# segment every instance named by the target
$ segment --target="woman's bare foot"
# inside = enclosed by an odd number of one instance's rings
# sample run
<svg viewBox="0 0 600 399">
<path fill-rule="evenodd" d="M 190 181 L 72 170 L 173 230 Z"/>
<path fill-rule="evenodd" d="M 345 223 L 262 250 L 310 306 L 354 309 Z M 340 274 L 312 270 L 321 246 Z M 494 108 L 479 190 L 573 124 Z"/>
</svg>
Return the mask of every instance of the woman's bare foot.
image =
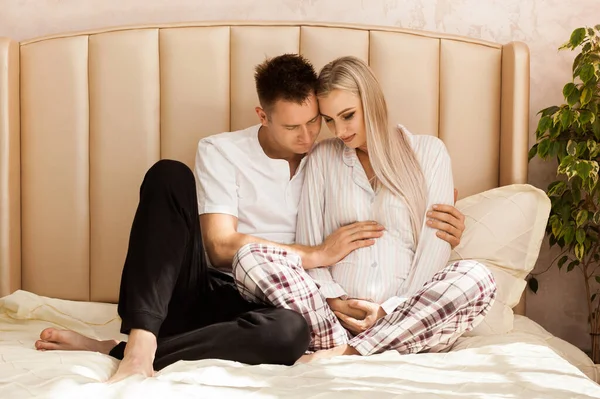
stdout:
<svg viewBox="0 0 600 399">
<path fill-rule="evenodd" d="M 323 350 L 312 353 L 313 354 L 304 355 L 297 360 L 295 364 L 308 363 L 317 360 L 335 357 L 337 356 L 354 355 L 359 355 L 360 353 L 354 348 L 348 345 L 341 345 L 328 350 Z"/>
<path fill-rule="evenodd" d="M 117 382 L 130 376 L 140 374 L 145 377 L 152 377 L 154 374 L 153 364 L 157 345 L 156 338 L 154 334 L 145 330 L 133 329 L 130 333 L 128 342 L 125 348 L 123 361 L 122 359 L 116 372 L 107 382 L 112 383 Z"/>
<path fill-rule="evenodd" d="M 101 341 L 87 337 L 73 331 L 67 330 L 61 330 L 53 328 L 45 328 L 40 335 L 40 339 L 34 343 L 37 350 L 74 350 L 99 352 L 105 354 L 109 354 L 110 350 L 116 346 L 118 342 L 114 340 Z"/>
</svg>

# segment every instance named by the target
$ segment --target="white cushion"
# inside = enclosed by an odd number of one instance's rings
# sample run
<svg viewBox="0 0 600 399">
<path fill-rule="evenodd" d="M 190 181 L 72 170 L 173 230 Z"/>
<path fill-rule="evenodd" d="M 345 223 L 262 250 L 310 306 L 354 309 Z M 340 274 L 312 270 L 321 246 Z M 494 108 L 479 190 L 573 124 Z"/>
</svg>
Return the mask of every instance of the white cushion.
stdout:
<svg viewBox="0 0 600 399">
<path fill-rule="evenodd" d="M 457 201 L 456 206 L 465 216 L 466 228 L 459 244 L 451 253 L 450 261 L 465 259 L 474 259 L 487 266 L 495 277 L 498 289 L 495 303 L 482 323 L 466 335 L 483 335 L 505 333 L 513 328 L 513 313 L 512 308 L 518 304 L 526 284 L 524 279 L 535 266 L 544 237 L 551 206 L 550 200 L 544 191 L 527 184 L 515 184 L 489 190 Z"/>
</svg>

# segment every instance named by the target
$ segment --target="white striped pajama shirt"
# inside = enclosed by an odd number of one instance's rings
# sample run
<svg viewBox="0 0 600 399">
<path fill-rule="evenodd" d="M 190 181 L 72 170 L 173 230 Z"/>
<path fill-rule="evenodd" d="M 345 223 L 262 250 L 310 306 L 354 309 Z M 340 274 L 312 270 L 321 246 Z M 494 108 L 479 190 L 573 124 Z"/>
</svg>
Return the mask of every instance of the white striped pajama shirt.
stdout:
<svg viewBox="0 0 600 399">
<path fill-rule="evenodd" d="M 408 209 L 403 201 L 384 188 L 375 193 L 354 150 L 346 146 L 339 139 L 318 144 L 309 157 L 298 215 L 296 243 L 313 246 L 321 244 L 327 236 L 345 225 L 358 221 L 375 220 L 386 228 L 382 237 L 377 239 L 373 246 L 355 250 L 332 267 L 308 270 L 309 275 L 321 286 L 321 291 L 326 298 L 347 297 L 365 299 L 380 304 L 388 314 L 395 309 L 402 299 L 417 292 L 434 274 L 445 266 L 449 258 L 451 249 L 450 245 L 436 236 L 436 230 L 426 225 L 424 216 L 418 247 L 415 244 Z M 433 136 L 413 135 L 407 132 L 407 136 L 422 167 L 428 191 L 426 209 L 430 209 L 435 204 L 453 204 L 454 197 L 452 171 L 450 158 L 442 141 Z"/>
<path fill-rule="evenodd" d="M 374 192 L 354 150 L 346 147 L 340 140 L 332 139 L 318 144 L 311 153 L 306 166 L 304 186 L 299 208 L 296 237 L 296 243 L 314 246 L 319 244 L 338 228 L 357 221 L 376 220 L 387 229 L 373 246 L 354 251 L 334 266 L 303 271 L 299 257 L 274 246 L 251 244 L 242 248 L 234 259 L 234 272 L 241 294 L 249 300 L 265 302 L 295 310 L 304 315 L 312 330 L 311 350 L 325 349 L 348 343 L 364 355 L 394 349 L 404 353 L 438 350 L 448 347 L 463 333 L 481 321 L 495 298 L 495 285 L 489 270 L 475 262 L 458 262 L 446 267 L 451 245 L 435 236 L 436 230 L 427 226 L 424 217 L 419 242 L 416 246 L 407 209 L 403 201 L 384 189 Z M 450 158 L 442 141 L 434 137 L 411 135 L 402 126 L 422 167 L 427 187 L 427 210 L 434 204 L 453 204 L 453 184 Z M 387 314 L 370 329 L 354 337 L 343 328 L 324 299 L 336 297 L 365 299 L 380 304 Z"/>
</svg>

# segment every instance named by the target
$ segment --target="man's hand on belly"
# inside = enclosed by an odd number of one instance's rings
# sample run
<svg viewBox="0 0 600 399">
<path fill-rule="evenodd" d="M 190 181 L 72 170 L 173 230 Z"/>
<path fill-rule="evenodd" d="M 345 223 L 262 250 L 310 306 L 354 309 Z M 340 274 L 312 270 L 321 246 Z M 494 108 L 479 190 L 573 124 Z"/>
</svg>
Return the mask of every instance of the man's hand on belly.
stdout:
<svg viewBox="0 0 600 399">
<path fill-rule="evenodd" d="M 317 247 L 318 267 L 325 267 L 333 265 L 338 262 L 356 249 L 373 245 L 376 239 L 383 235 L 384 226 L 372 221 L 367 221 L 363 222 L 356 222 L 340 228 L 328 236 L 322 244 Z"/>
</svg>

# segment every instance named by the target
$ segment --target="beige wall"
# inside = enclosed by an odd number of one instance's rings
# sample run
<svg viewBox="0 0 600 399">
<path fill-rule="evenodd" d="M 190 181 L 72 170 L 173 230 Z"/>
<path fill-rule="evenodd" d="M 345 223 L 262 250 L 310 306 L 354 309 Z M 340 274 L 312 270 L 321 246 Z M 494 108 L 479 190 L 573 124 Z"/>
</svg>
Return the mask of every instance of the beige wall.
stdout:
<svg viewBox="0 0 600 399">
<path fill-rule="evenodd" d="M 386 25 L 465 35 L 503 43 L 512 40 L 525 41 L 531 49 L 531 133 L 535 130 L 537 110 L 563 100 L 560 91 L 569 78 L 572 53 L 557 53 L 556 48 L 568 38 L 573 29 L 582 25 L 600 24 L 600 6 L 597 0 L 340 0 L 161 0 L 0 0 L 0 36 L 8 36 L 18 40 L 60 32 L 130 24 L 211 20 L 283 20 L 341 22 Z M 554 269 L 540 277 L 541 288 L 537 295 L 528 295 L 528 315 L 553 333 L 585 349 L 589 347 L 582 279 L 574 272 L 567 275 Z M 544 189 L 553 178 L 553 166 L 535 160 L 530 167 L 530 183 Z M 538 269 L 543 269 L 556 255 L 544 249 L 538 262 Z"/>
</svg>

